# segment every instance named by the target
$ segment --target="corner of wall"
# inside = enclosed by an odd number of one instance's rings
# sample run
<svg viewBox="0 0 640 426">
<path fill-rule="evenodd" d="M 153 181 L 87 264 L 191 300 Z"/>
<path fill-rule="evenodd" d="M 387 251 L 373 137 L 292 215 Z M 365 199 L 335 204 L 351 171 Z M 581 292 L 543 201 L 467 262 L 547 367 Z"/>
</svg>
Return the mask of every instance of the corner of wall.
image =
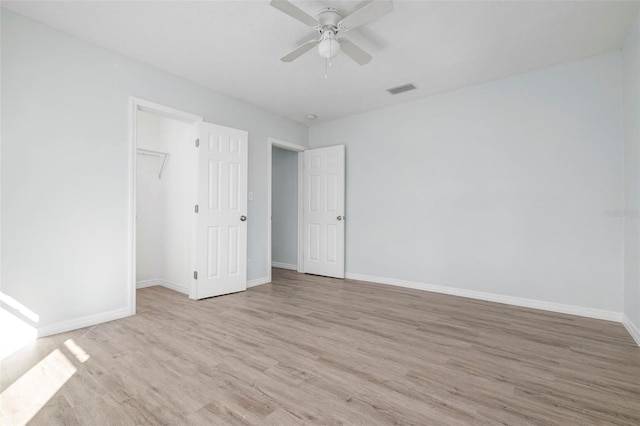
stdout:
<svg viewBox="0 0 640 426">
<path fill-rule="evenodd" d="M 623 321 L 622 321 L 624 326 L 635 341 L 638 346 L 640 347 L 640 328 L 637 327 L 629 318 L 625 313 L 623 316 Z"/>
<path fill-rule="evenodd" d="M 623 128 L 624 150 L 624 190 L 625 208 L 624 253 L 624 314 L 623 323 L 640 347 L 640 226 L 638 214 L 640 210 L 640 94 L 640 11 L 624 42 L 622 51 L 623 61 Z"/>
</svg>

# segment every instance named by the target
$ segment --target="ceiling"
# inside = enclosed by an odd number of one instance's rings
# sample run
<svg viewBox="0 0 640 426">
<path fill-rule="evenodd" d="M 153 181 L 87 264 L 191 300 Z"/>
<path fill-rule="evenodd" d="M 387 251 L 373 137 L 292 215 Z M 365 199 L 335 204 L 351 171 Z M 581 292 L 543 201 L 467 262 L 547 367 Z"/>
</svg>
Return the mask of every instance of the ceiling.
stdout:
<svg viewBox="0 0 640 426">
<path fill-rule="evenodd" d="M 44 1 L 2 2 L 2 7 L 44 23 L 86 40 L 305 124 L 310 125 L 568 61 L 580 59 L 620 48 L 627 30 L 638 12 L 639 2 L 527 1 L 495 2 L 473 1 L 395 1 L 394 12 L 376 21 L 347 33 L 348 38 L 373 55 L 373 61 L 361 67 L 344 55 L 336 56 L 325 80 L 325 61 L 313 50 L 292 63 L 283 63 L 278 59 L 314 36 L 314 30 L 271 7 L 268 0 L 248 1 L 86 1 L 76 2 Z M 312 15 L 324 6 L 334 7 L 348 15 L 369 1 L 293 1 L 295 5 Z M 413 81 L 419 90 L 392 96 L 385 89 Z M 304 117 L 315 113 L 318 118 L 312 123 Z"/>
</svg>

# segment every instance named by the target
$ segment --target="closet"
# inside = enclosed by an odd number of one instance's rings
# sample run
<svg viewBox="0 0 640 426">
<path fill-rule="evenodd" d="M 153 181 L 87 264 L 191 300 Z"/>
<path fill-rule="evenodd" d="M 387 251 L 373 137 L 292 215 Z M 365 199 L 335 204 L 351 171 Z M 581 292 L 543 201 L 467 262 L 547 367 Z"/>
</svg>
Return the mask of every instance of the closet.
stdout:
<svg viewBox="0 0 640 426">
<path fill-rule="evenodd" d="M 137 288 L 160 285 L 188 294 L 192 271 L 191 258 L 190 217 L 193 213 L 193 203 L 189 201 L 194 197 L 190 192 L 193 187 L 193 173 L 188 172 L 193 169 L 193 149 L 194 131 L 193 124 L 138 110 L 136 121 L 136 163 L 136 280 Z"/>
</svg>

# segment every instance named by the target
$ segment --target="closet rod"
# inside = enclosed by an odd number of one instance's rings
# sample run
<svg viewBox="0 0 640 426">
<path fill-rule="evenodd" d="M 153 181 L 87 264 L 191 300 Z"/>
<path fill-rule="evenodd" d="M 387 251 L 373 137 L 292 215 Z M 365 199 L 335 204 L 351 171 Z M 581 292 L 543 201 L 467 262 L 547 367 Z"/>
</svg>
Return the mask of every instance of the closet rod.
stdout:
<svg viewBox="0 0 640 426">
<path fill-rule="evenodd" d="M 143 155 L 152 156 L 163 157 L 163 161 L 159 172 L 158 179 L 161 179 L 163 169 L 170 154 L 168 153 L 157 151 L 140 148 L 138 148 L 136 153 Z"/>
</svg>

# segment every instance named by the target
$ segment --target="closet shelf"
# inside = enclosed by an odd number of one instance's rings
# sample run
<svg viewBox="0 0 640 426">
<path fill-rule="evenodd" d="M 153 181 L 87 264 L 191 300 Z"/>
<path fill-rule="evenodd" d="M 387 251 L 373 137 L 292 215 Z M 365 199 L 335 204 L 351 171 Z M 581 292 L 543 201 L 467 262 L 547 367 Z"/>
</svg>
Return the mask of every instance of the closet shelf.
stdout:
<svg viewBox="0 0 640 426">
<path fill-rule="evenodd" d="M 162 164 L 159 172 L 158 179 L 161 179 L 163 170 L 167 160 L 170 154 L 169 153 L 151 150 L 139 148 L 137 150 L 137 154 L 150 156 L 161 157 L 163 158 Z"/>
</svg>

